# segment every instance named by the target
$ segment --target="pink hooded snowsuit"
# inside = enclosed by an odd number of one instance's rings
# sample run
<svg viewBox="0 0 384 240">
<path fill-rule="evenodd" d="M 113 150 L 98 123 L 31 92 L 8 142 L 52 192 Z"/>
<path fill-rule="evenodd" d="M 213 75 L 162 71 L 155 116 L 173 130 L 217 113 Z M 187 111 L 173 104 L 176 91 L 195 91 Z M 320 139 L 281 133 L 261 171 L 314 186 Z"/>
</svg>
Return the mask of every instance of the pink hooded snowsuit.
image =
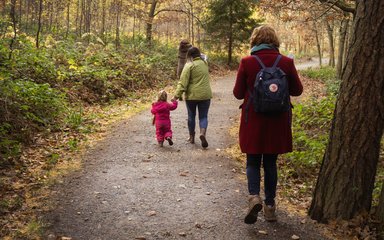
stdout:
<svg viewBox="0 0 384 240">
<path fill-rule="evenodd" d="M 152 104 L 152 106 L 151 113 L 155 115 L 156 136 L 158 142 L 163 142 L 165 138 L 172 138 L 171 122 L 170 117 L 170 111 L 174 110 L 177 108 L 178 102 L 174 99 L 171 104 L 165 101 L 159 101 Z"/>
</svg>

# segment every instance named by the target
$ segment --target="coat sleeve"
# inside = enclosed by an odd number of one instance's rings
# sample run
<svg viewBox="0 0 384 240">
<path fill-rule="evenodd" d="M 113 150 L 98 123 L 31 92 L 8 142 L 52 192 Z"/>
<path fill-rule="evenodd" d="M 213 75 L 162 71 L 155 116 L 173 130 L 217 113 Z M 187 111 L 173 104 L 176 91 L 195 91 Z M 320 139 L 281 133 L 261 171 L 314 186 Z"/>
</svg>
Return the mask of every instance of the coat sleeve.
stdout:
<svg viewBox="0 0 384 240">
<path fill-rule="evenodd" d="M 180 79 L 177 85 L 175 96 L 180 99 L 182 98 L 182 94 L 187 91 L 187 90 L 189 83 L 190 78 L 191 64 L 187 64 L 183 69 L 181 74 Z"/>
<path fill-rule="evenodd" d="M 171 111 L 176 109 L 178 105 L 178 102 L 176 100 L 172 100 L 170 104 L 169 105 L 169 110 L 171 110 Z"/>
<path fill-rule="evenodd" d="M 155 115 L 156 113 L 157 112 L 155 106 L 154 108 L 154 103 L 152 104 L 151 113 Z"/>
<path fill-rule="evenodd" d="M 238 99 L 244 99 L 247 89 L 246 82 L 247 78 L 245 70 L 245 66 L 243 58 L 240 63 L 239 68 L 237 74 L 235 85 L 233 91 L 234 96 Z"/>
<path fill-rule="evenodd" d="M 291 96 L 299 96 L 301 95 L 303 91 L 303 87 L 299 77 L 295 66 L 293 60 L 291 60 L 290 65 L 290 70 L 291 70 L 287 77 L 288 77 L 289 85 L 289 92 Z"/>
</svg>

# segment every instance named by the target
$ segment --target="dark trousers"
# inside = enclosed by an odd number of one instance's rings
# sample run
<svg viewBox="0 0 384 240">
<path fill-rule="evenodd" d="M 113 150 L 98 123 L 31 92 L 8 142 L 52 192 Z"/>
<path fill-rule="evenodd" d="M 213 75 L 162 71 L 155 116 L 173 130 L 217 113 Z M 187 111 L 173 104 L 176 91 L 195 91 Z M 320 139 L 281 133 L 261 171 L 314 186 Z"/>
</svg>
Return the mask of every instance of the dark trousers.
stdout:
<svg viewBox="0 0 384 240">
<path fill-rule="evenodd" d="M 260 174 L 261 162 L 263 163 L 264 173 L 264 180 L 265 202 L 266 205 L 274 205 L 275 203 L 276 192 L 277 180 L 277 154 L 247 154 L 247 159 L 246 172 L 248 180 L 248 189 L 250 195 L 260 195 L 260 184 L 261 176 Z"/>
<path fill-rule="evenodd" d="M 200 128 L 204 128 L 206 129 L 208 125 L 208 112 L 210 105 L 210 100 L 186 100 L 186 104 L 188 113 L 188 127 L 190 135 L 195 133 L 195 128 L 196 122 L 195 117 L 196 119 L 196 108 L 198 111 L 199 122 L 199 126 Z"/>
</svg>

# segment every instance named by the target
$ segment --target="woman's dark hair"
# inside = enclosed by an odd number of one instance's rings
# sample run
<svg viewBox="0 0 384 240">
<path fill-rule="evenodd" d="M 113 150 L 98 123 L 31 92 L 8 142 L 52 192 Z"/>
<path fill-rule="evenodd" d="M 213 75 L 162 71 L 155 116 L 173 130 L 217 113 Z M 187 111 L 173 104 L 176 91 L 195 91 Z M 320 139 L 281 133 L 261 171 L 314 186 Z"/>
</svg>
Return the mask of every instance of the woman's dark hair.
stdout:
<svg viewBox="0 0 384 240">
<path fill-rule="evenodd" d="M 189 47 L 187 54 L 187 58 L 193 58 L 200 57 L 201 59 L 201 54 L 200 50 L 196 47 L 191 47 L 190 49 Z"/>
</svg>

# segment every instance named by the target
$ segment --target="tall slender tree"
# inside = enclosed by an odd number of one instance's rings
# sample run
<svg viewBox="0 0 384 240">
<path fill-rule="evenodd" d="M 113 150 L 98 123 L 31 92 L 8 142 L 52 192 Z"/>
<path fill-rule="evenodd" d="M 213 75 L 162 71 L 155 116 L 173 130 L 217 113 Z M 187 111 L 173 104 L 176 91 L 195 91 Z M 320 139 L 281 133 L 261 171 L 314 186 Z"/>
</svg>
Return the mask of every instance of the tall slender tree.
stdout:
<svg viewBox="0 0 384 240">
<path fill-rule="evenodd" d="M 39 48 L 40 32 L 41 32 L 42 22 L 43 3 L 43 0 L 39 0 L 38 18 L 38 27 L 36 35 L 36 48 Z"/>
</svg>

